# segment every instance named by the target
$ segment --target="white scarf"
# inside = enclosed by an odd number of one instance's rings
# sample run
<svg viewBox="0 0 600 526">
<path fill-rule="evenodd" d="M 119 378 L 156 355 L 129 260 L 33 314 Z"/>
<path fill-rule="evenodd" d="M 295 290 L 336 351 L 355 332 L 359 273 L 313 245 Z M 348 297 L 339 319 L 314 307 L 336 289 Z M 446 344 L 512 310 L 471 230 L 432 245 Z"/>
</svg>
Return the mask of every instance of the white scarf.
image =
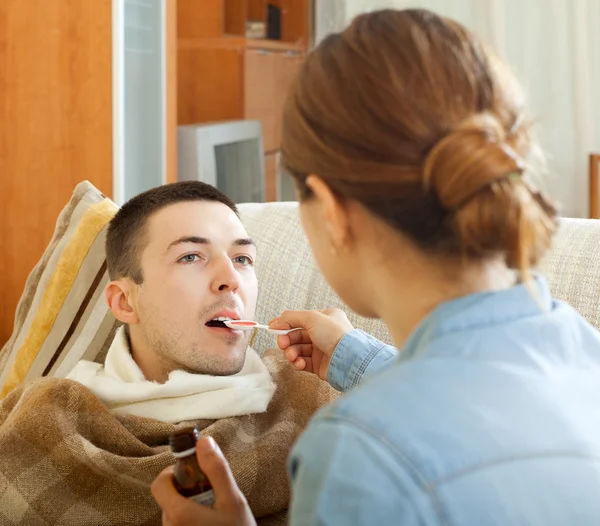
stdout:
<svg viewBox="0 0 600 526">
<path fill-rule="evenodd" d="M 79 382 L 89 389 L 113 412 L 151 418 L 170 423 L 199 419 L 216 419 L 265 412 L 276 388 L 268 371 L 259 356 L 252 348 L 248 347 L 244 366 L 238 374 L 227 376 L 217 376 L 194 374 L 179 370 L 171 372 L 167 381 L 163 384 L 146 380 L 141 370 L 132 358 L 124 327 L 120 327 L 106 356 L 105 365 L 81 360 L 66 378 Z"/>
</svg>

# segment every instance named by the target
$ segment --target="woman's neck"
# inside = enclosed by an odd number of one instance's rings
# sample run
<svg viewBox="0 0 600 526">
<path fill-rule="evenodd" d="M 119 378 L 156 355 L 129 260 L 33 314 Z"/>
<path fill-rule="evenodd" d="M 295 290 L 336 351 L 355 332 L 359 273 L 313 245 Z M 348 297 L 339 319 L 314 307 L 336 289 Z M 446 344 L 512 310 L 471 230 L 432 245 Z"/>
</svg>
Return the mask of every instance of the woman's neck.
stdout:
<svg viewBox="0 0 600 526">
<path fill-rule="evenodd" d="M 515 273 L 507 268 L 501 260 L 494 260 L 478 263 L 467 263 L 455 261 L 432 261 L 428 258 L 421 261 L 412 261 L 413 265 L 407 265 L 407 268 L 400 269 L 396 266 L 387 265 L 379 271 L 372 274 L 371 290 L 378 291 L 375 299 L 378 313 L 388 327 L 397 347 L 401 348 L 409 336 L 422 320 L 442 303 L 475 293 L 501 290 L 512 287 L 516 281 Z"/>
</svg>

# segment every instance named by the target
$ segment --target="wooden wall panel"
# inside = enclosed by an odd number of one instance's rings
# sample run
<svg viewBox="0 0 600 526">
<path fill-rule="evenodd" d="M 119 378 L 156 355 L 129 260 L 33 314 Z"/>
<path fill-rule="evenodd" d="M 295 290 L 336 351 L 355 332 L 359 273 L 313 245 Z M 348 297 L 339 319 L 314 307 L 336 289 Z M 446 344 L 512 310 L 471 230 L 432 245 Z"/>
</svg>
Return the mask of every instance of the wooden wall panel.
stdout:
<svg viewBox="0 0 600 526">
<path fill-rule="evenodd" d="M 278 182 L 277 173 L 278 153 L 264 155 L 265 179 L 265 200 L 268 202 L 273 202 L 278 200 Z"/>
<path fill-rule="evenodd" d="M 225 21 L 224 30 L 225 34 L 232 35 L 244 36 L 246 32 L 246 22 L 248 15 L 248 4 L 246 0 L 225 0 L 224 6 L 225 12 Z"/>
<path fill-rule="evenodd" d="M 280 146 L 283 108 L 289 87 L 303 60 L 303 55 L 296 53 L 292 53 L 247 49 L 245 53 L 245 119 L 259 119 L 262 124 L 264 152 L 272 152 L 278 150 Z"/>
<path fill-rule="evenodd" d="M 248 0 L 248 12 L 247 16 L 248 20 L 259 21 L 266 21 L 267 17 L 267 5 L 269 2 L 269 0 Z"/>
<path fill-rule="evenodd" d="M 109 196 L 112 188 L 112 129 L 111 0 L 1 0 L 0 5 L 0 200 L 0 289 L 2 293 L 0 304 L 0 345 L 5 343 L 12 331 L 14 312 L 28 275 L 50 240 L 58 214 L 67 202 L 76 184 L 86 178 Z"/>
<path fill-rule="evenodd" d="M 216 49 L 200 47 L 185 47 L 179 46 L 178 55 L 178 124 L 182 125 L 203 122 L 230 120 L 242 118 L 242 89 L 241 50 L 224 48 Z"/>
<path fill-rule="evenodd" d="M 310 32 L 310 8 L 308 0 L 280 0 L 280 4 L 282 8 L 282 40 L 292 42 L 307 44 Z"/>
<path fill-rule="evenodd" d="M 177 22 L 179 38 L 204 38 L 219 37 L 223 34 L 225 23 L 225 13 L 223 0 L 177 0 Z"/>
</svg>

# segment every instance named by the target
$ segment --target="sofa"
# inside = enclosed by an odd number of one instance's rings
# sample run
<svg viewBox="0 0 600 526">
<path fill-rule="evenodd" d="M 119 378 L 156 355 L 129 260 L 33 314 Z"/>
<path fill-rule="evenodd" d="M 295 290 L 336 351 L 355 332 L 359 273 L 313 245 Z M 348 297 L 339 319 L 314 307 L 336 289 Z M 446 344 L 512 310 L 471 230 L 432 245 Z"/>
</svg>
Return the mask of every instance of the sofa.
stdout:
<svg viewBox="0 0 600 526">
<path fill-rule="evenodd" d="M 348 310 L 327 284 L 312 258 L 298 219 L 297 203 L 270 203 L 266 204 L 245 204 L 240 207 L 242 219 L 251 236 L 257 241 L 258 247 L 257 269 L 260 287 L 257 320 L 269 320 L 285 309 L 319 309 L 327 307 L 336 307 Z M 600 220 L 562 219 L 559 232 L 550 251 L 540 266 L 540 271 L 546 276 L 555 297 L 571 304 L 593 325 L 600 330 Z M 388 343 L 392 342 L 384 324 L 379 320 L 368 320 L 348 311 L 352 324 Z M 262 351 L 273 344 L 272 336 L 261 333 L 257 341 L 257 348 Z"/>
<path fill-rule="evenodd" d="M 103 246 L 106 224 L 118 208 L 90 184 L 86 182 L 79 185 L 59 218 L 55 234 L 45 253 L 29 278 L 16 314 L 15 330 L 11 338 L 0 353 L 0 387 L 3 396 L 20 382 L 44 375 L 64 377 L 80 358 L 102 360 L 117 324 L 105 305 L 102 292 L 107 280 Z M 256 320 L 266 322 L 287 309 L 316 309 L 328 307 L 344 308 L 342 302 L 326 283 L 316 266 L 299 223 L 297 203 L 240 204 L 241 218 L 251 236 L 255 239 L 258 249 L 256 268 L 259 279 L 259 297 Z M 542 263 L 541 270 L 547 277 L 555 297 L 571 304 L 593 325 L 600 329 L 600 221 L 562 218 L 560 230 L 549 253 Z M 385 326 L 380 320 L 366 319 L 349 312 L 350 319 L 354 325 L 391 344 L 391 339 Z M 265 331 L 258 331 L 253 344 L 259 354 L 274 346 L 276 338 Z"/>
</svg>

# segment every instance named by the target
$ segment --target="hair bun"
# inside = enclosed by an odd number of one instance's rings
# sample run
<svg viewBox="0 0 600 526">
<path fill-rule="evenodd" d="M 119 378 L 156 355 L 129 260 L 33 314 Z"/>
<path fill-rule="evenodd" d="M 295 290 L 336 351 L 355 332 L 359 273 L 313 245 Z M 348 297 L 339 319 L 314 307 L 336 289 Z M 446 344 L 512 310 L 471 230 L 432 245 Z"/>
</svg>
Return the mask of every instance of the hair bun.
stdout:
<svg viewBox="0 0 600 526">
<path fill-rule="evenodd" d="M 485 113 L 474 116 L 457 127 L 434 146 L 427 157 L 424 168 L 424 179 L 445 209 L 453 213 L 448 219 L 461 252 L 478 259 L 503 254 L 508 266 L 513 268 L 528 269 L 536 265 L 550 243 L 557 226 L 555 206 L 541 193 L 520 178 L 516 179 L 509 175 L 524 172 L 525 164 L 518 151 L 519 145 L 529 142 L 527 127 L 516 127 L 513 135 L 507 136 L 505 129 L 493 115 Z"/>
<path fill-rule="evenodd" d="M 489 113 L 481 113 L 473 116 L 456 127 L 433 147 L 426 158 L 423 169 L 424 182 L 438 198 L 443 207 L 450 211 L 456 210 L 479 192 L 497 181 L 507 178 L 511 173 L 523 173 L 525 163 L 509 142 L 503 127 L 495 116 Z"/>
</svg>

